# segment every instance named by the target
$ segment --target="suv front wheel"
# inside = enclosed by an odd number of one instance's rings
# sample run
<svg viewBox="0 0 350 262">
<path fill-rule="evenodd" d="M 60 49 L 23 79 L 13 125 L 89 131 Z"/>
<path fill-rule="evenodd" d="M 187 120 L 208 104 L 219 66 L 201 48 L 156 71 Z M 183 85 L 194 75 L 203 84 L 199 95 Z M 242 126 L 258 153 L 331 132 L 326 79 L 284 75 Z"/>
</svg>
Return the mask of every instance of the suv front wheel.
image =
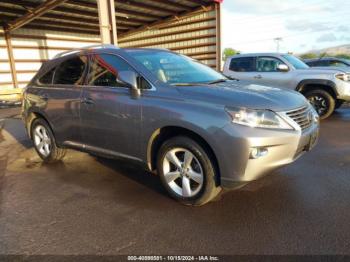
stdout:
<svg viewBox="0 0 350 262">
<path fill-rule="evenodd" d="M 335 108 L 335 99 L 327 91 L 319 89 L 315 90 L 313 90 L 306 93 L 305 96 L 318 113 L 320 117 L 320 119 L 325 119 L 331 115 L 334 112 Z"/>
<path fill-rule="evenodd" d="M 179 136 L 170 139 L 163 144 L 159 151 L 157 159 L 157 169 L 162 183 L 170 195 L 172 197 L 182 203 L 188 205 L 195 205 L 197 206 L 205 204 L 217 196 L 221 189 L 216 182 L 216 172 L 215 167 L 206 150 L 196 142 L 190 138 Z"/>
</svg>

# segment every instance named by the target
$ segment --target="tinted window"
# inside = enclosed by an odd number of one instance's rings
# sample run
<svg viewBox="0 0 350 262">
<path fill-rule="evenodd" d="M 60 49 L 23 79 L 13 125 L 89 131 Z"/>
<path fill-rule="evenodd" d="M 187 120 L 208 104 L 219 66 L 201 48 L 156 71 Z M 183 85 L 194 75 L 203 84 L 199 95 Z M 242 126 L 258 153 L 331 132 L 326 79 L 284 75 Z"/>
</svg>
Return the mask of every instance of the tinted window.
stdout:
<svg viewBox="0 0 350 262">
<path fill-rule="evenodd" d="M 283 62 L 276 58 L 270 57 L 258 57 L 256 63 L 256 71 L 261 72 L 275 72 L 279 71 L 278 69 L 278 65 L 283 64 Z"/>
<path fill-rule="evenodd" d="M 87 57 L 85 56 L 77 56 L 75 57 L 67 60 L 61 63 L 58 67 L 55 72 L 54 79 L 54 84 L 73 85 L 80 85 L 83 83 L 83 79 L 84 73 L 86 67 Z"/>
<path fill-rule="evenodd" d="M 339 67 L 347 67 L 348 65 L 343 62 L 335 60 L 331 60 L 329 64 L 330 66 Z"/>
<path fill-rule="evenodd" d="M 119 80 L 119 73 L 122 71 L 134 71 L 133 68 L 122 59 L 117 56 L 108 54 L 96 54 L 92 56 L 92 62 L 90 67 L 90 71 L 88 79 L 88 85 L 97 86 L 123 87 L 125 87 L 125 84 Z"/>
<path fill-rule="evenodd" d="M 307 62 L 307 64 L 314 67 L 323 66 L 327 66 L 329 65 L 329 61 L 327 60 L 318 60 L 320 61 L 315 61 Z"/>
<path fill-rule="evenodd" d="M 41 77 L 39 78 L 38 83 L 41 84 L 52 84 L 52 80 L 55 69 L 54 67 L 53 69 L 52 69 L 46 73 Z"/>
<path fill-rule="evenodd" d="M 231 59 L 230 65 L 229 68 L 231 71 L 242 72 L 250 72 L 255 71 L 254 58 L 252 57 L 242 57 L 240 58 L 235 58 Z"/>
</svg>

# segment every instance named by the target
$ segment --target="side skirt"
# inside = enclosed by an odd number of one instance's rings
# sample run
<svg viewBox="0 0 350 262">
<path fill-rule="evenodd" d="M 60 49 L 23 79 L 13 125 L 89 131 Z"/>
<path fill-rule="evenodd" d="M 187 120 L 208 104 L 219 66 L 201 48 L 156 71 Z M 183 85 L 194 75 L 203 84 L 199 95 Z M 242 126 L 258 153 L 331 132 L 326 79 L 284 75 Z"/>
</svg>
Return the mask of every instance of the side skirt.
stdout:
<svg viewBox="0 0 350 262">
<path fill-rule="evenodd" d="M 114 151 L 84 144 L 71 141 L 65 141 L 64 143 L 63 141 L 63 146 L 69 148 L 84 152 L 89 153 L 106 158 L 117 159 L 125 159 L 137 162 L 143 166 L 144 166 L 147 171 L 148 169 L 147 165 L 142 159 Z"/>
</svg>

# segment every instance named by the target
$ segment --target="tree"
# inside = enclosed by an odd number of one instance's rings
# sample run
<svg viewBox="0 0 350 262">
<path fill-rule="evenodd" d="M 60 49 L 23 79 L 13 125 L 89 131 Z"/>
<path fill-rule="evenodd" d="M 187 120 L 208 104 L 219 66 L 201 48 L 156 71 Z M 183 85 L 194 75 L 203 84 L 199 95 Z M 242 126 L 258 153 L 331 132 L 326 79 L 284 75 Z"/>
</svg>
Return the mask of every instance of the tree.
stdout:
<svg viewBox="0 0 350 262">
<path fill-rule="evenodd" d="M 338 54 L 336 55 L 335 56 L 335 57 L 340 58 L 346 59 L 350 59 L 350 54 Z"/>
<path fill-rule="evenodd" d="M 300 58 L 305 59 L 309 59 L 318 58 L 319 56 L 317 54 L 313 53 L 306 53 L 301 55 L 300 54 Z"/>
<path fill-rule="evenodd" d="M 227 58 L 234 55 L 239 54 L 240 54 L 240 51 L 238 51 L 232 48 L 226 48 L 223 50 L 222 59 L 224 61 L 226 61 Z"/>
</svg>

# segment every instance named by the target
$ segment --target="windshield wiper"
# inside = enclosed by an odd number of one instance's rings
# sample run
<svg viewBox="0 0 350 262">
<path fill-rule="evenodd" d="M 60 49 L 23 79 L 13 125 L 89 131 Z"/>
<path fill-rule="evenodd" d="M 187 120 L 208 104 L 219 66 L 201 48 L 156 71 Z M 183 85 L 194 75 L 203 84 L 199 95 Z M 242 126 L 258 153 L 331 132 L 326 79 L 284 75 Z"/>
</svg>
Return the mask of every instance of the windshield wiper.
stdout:
<svg viewBox="0 0 350 262">
<path fill-rule="evenodd" d="M 223 82 L 225 82 L 229 79 L 226 79 L 222 78 L 224 79 L 220 79 L 207 83 L 210 84 L 215 84 Z"/>
<path fill-rule="evenodd" d="M 228 80 L 232 80 L 239 81 L 239 79 L 233 77 L 227 76 L 226 76 Z"/>
<path fill-rule="evenodd" d="M 198 85 L 198 83 L 173 83 L 169 85 L 178 86 L 191 86 Z"/>
</svg>

